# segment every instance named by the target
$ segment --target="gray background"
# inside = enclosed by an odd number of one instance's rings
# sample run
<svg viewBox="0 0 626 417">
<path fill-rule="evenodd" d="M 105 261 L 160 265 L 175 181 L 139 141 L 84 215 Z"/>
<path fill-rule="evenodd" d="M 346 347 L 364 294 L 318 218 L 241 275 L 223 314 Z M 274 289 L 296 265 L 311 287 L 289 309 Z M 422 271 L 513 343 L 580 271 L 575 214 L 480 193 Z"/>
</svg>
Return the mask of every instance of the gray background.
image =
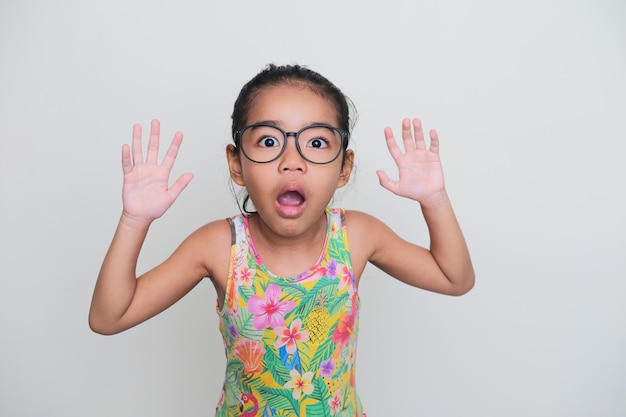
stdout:
<svg viewBox="0 0 626 417">
<path fill-rule="evenodd" d="M 459 299 L 408 288 L 372 267 L 365 271 L 360 290 L 363 301 L 357 384 L 369 416 L 626 416 L 626 256 L 625 188 L 626 182 L 626 3 L 619 1 L 393 1 L 135 2 L 62 0 L 53 2 L 4 0 L 0 5 L 0 189 L 0 416 L 212 416 L 222 382 L 225 360 L 215 312 L 215 293 L 208 280 L 163 315 L 122 334 L 108 338 L 89 332 L 86 318 L 96 275 L 121 211 L 120 145 L 130 141 L 131 124 L 159 117 L 166 140 L 180 129 L 186 138 L 174 172 L 194 171 L 196 177 L 171 210 L 151 230 L 139 264 L 140 272 L 165 258 L 185 236 L 204 223 L 237 212 L 230 192 L 224 154 L 233 102 L 240 87 L 268 62 L 306 64 L 330 78 L 354 100 L 361 115 L 352 142 L 358 168 L 347 189 L 338 194 L 333 204 L 374 213 L 406 237 L 427 245 L 426 231 L 417 204 L 394 196 L 377 185 L 376 168 L 396 173 L 381 132 L 386 124 L 398 128 L 401 117 L 420 116 L 426 127 L 439 129 L 447 184 L 472 252 L 477 274 L 476 289 Z"/>
</svg>

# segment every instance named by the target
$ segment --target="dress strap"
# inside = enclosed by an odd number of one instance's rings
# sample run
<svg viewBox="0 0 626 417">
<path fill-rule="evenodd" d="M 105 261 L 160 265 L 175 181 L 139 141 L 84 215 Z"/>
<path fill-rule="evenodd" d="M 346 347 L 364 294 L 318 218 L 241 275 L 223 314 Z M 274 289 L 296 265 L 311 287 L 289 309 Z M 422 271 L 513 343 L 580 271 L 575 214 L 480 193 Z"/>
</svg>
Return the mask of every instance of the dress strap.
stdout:
<svg viewBox="0 0 626 417">
<path fill-rule="evenodd" d="M 244 244 L 247 243 L 247 238 L 245 228 L 245 218 L 243 215 L 239 214 L 226 219 L 229 221 L 231 233 L 231 246 L 235 246 L 239 248 Z"/>
</svg>

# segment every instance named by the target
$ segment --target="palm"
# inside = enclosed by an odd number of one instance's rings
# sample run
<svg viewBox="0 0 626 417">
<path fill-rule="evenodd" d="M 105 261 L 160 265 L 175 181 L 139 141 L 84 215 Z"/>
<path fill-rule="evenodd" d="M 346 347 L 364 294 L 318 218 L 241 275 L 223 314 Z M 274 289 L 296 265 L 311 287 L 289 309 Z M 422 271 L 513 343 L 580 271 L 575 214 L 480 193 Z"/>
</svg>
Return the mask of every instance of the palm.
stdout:
<svg viewBox="0 0 626 417">
<path fill-rule="evenodd" d="M 411 123 L 409 119 L 404 119 L 402 125 L 402 138 L 404 146 L 404 152 L 399 148 L 391 128 L 385 128 L 385 135 L 388 148 L 398 168 L 399 177 L 397 181 L 390 179 L 384 171 L 378 171 L 380 182 L 383 187 L 398 195 L 423 202 L 445 190 L 443 175 L 439 154 L 439 142 L 437 134 L 433 129 L 430 133 L 430 148 L 426 148 L 424 136 L 419 119 L 413 119 L 413 129 L 411 129 Z"/>
<path fill-rule="evenodd" d="M 142 154 L 141 126 L 135 125 L 133 129 L 132 150 L 132 161 L 131 157 L 131 149 L 125 144 L 122 151 L 122 164 L 124 175 L 124 179 L 122 196 L 125 215 L 138 221 L 148 223 L 161 216 L 172 204 L 193 177 L 191 173 L 182 174 L 170 188 L 169 183 L 170 173 L 182 140 L 182 133 L 176 133 L 160 165 L 158 163 L 158 155 L 160 128 L 158 121 L 154 120 L 151 125 L 150 136 L 145 161 Z"/>
</svg>

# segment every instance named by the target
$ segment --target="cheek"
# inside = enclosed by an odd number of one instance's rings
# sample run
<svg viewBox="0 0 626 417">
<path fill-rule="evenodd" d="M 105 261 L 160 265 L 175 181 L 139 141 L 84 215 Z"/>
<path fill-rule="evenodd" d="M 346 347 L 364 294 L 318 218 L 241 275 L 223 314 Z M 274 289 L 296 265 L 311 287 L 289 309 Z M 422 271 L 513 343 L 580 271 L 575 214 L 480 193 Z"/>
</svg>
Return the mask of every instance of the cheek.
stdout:
<svg viewBox="0 0 626 417">
<path fill-rule="evenodd" d="M 316 172 L 315 173 L 311 172 L 315 178 L 318 178 L 319 183 L 322 184 L 322 183 L 327 184 L 328 190 L 333 190 L 342 184 L 343 180 L 343 168 L 342 170 L 341 162 L 337 161 L 337 163 L 330 166 L 322 166 L 321 169 Z"/>
<path fill-rule="evenodd" d="M 242 177 L 244 182 L 244 186 L 249 189 L 249 191 L 255 192 L 258 188 L 266 191 L 272 185 L 272 173 L 268 164 L 257 164 L 253 165 L 244 163 L 242 165 Z"/>
</svg>

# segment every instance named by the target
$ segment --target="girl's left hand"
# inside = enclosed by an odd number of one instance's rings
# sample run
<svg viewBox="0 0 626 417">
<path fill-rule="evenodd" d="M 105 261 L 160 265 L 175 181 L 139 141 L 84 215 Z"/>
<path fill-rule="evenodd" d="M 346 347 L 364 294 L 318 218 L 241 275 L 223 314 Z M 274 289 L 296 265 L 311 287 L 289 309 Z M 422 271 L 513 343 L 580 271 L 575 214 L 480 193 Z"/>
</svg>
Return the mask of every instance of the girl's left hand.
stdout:
<svg viewBox="0 0 626 417">
<path fill-rule="evenodd" d="M 399 171 L 399 180 L 394 182 L 383 170 L 376 170 L 381 186 L 397 195 L 410 198 L 424 204 L 442 197 L 446 195 L 442 168 L 439 155 L 439 139 L 435 130 L 430 130 L 430 146 L 427 150 L 420 120 L 416 118 L 411 121 L 407 118 L 402 120 L 402 138 L 404 146 L 404 153 L 399 147 L 390 127 L 386 127 L 384 131 L 388 149 L 396 163 Z"/>
</svg>

